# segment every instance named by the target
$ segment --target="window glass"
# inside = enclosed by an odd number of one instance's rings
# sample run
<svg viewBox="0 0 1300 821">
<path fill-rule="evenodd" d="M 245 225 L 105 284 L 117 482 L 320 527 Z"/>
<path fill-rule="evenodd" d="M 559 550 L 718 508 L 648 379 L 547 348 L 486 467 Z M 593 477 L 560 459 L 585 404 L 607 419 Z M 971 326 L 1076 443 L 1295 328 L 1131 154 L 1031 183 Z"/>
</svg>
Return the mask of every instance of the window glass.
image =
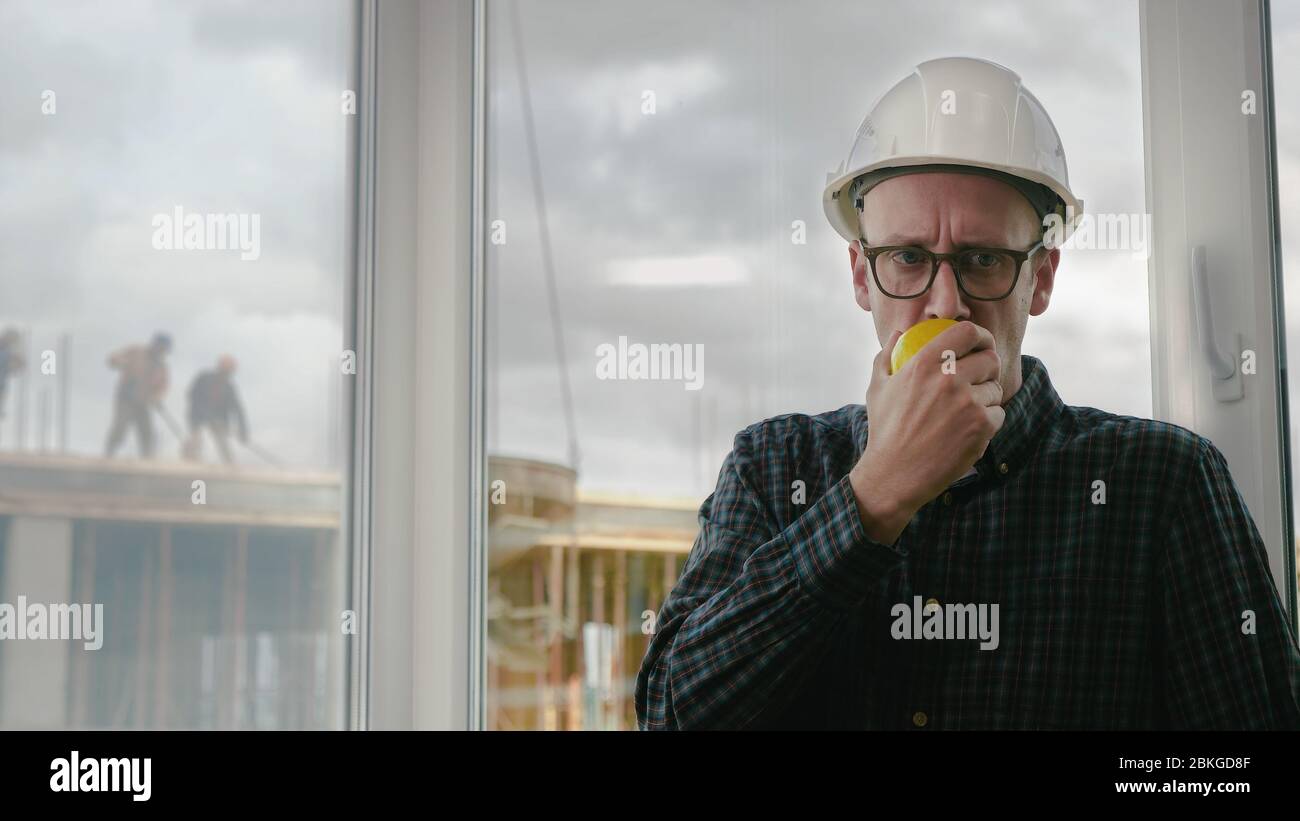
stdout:
<svg viewBox="0 0 1300 821">
<path fill-rule="evenodd" d="M 341 630 L 350 546 L 341 525 L 346 497 L 349 377 L 341 366 L 349 274 L 348 182 L 353 165 L 347 93 L 356 63 L 356 4 L 342 0 L 284 2 L 0 3 L 0 210 L 0 596 L 30 631 L 27 640 L 0 641 L 0 728 L 332 728 L 344 726 L 345 638 Z"/>
<path fill-rule="evenodd" d="M 1137 229 L 1124 244 L 1100 242 L 1064 251 L 1049 310 L 1030 320 L 1022 351 L 1043 360 L 1064 402 L 1139 416 L 1151 415 L 1142 123 L 1138 6 L 1125 2 L 1044 5 L 1026 2 L 824 2 L 814 15 L 798 4 L 672 1 L 648 5 L 630 2 L 493 3 L 488 6 L 488 445 L 492 478 L 504 482 L 490 507 L 488 726 L 493 728 L 612 729 L 635 727 L 632 688 L 658 612 L 694 541 L 698 506 L 712 489 L 736 431 L 765 418 L 789 412 L 820 413 L 862 400 L 879 345 L 870 316 L 854 303 L 846 245 L 825 222 L 819 198 L 828 173 L 844 160 L 856 129 L 875 98 L 926 58 L 954 55 L 981 56 L 1015 69 L 1049 110 L 1065 144 L 1072 184 L 1092 211 L 1121 218 Z M 682 369 L 650 379 L 628 367 L 638 345 L 680 346 Z"/>
</svg>

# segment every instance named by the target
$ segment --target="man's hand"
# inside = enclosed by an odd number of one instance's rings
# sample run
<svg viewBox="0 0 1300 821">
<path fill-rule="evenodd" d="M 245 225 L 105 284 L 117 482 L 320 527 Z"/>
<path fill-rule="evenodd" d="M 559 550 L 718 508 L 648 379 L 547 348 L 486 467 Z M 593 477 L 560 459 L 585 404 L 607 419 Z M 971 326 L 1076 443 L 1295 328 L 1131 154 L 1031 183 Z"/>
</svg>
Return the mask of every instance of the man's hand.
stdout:
<svg viewBox="0 0 1300 821">
<path fill-rule="evenodd" d="M 966 320 L 941 332 L 892 377 L 889 373 L 890 354 L 901 332 L 897 330 L 875 358 L 867 399 L 869 434 L 865 451 L 849 475 L 866 532 L 873 540 L 892 545 L 918 509 L 936 497 L 974 465 L 1004 422 L 999 358 L 991 332 Z M 944 350 L 951 350 L 956 359 L 951 373 L 944 373 Z"/>
</svg>

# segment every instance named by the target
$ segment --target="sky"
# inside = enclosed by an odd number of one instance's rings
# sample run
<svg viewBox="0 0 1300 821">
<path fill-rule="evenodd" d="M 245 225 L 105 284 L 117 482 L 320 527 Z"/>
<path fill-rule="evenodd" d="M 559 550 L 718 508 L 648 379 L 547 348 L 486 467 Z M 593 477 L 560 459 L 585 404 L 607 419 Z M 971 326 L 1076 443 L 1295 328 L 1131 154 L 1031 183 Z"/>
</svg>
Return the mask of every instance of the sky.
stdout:
<svg viewBox="0 0 1300 821">
<path fill-rule="evenodd" d="M 489 452 L 567 463 L 570 446 L 560 380 L 572 389 L 581 487 L 591 490 L 700 499 L 710 491 L 737 430 L 788 411 L 817 413 L 862 400 L 878 346 L 870 317 L 853 302 L 845 245 L 821 215 L 820 192 L 873 100 L 922 60 L 955 54 L 988 58 L 1014 69 L 1052 115 L 1066 148 L 1072 185 L 1093 211 L 1144 213 L 1141 79 L 1137 5 L 1127 0 L 1048 4 L 1021 2 L 659 2 L 551 0 L 520 4 L 518 19 L 536 130 L 540 178 L 529 167 L 512 5 L 488 4 L 488 220 L 500 220 L 507 240 L 489 253 Z M 37 350 L 71 334 L 71 448 L 96 454 L 108 425 L 113 376 L 103 362 L 108 351 L 166 329 L 176 337 L 169 408 L 180 416 L 185 384 L 224 352 L 240 359 L 239 383 L 257 442 L 296 467 L 328 465 L 340 410 L 336 392 L 346 276 L 347 119 L 338 105 L 355 57 L 353 6 L 347 2 L 0 2 L 0 324 L 30 327 Z M 1065 251 L 1049 311 L 1030 320 L 1022 351 L 1042 359 L 1064 401 L 1137 416 L 1151 416 L 1147 262 L 1126 251 Z M 262 257 L 249 263 L 228 251 L 156 251 L 150 219 L 178 205 L 195 212 L 249 212 L 261 215 Z M 703 346 L 705 379 L 697 392 L 679 383 L 598 379 L 596 350 L 619 340 Z M 1296 261 L 1300 237 L 1300 110 L 1283 105 L 1277 111 L 1284 249 Z M 1282 3 L 1273 11 L 1278 100 L 1300 99 L 1300 15 Z M 556 282 L 557 310 L 550 309 L 534 186 L 541 182 Z M 29 393 L 28 441 L 34 444 L 39 387 Z M 16 425 L 11 395 L 0 447 L 12 445 Z M 41 114 L 42 91 L 57 94 L 57 113 Z M 1289 312 L 1298 309 L 1299 284 L 1286 290 Z M 803 222 L 806 243 L 790 242 L 795 220 Z M 647 91 L 654 92 L 654 114 L 643 113 Z"/>
<path fill-rule="evenodd" d="M 343 2 L 22 2 L 0 2 L 0 326 L 28 328 L 35 351 L 56 349 L 60 334 L 70 334 L 70 449 L 98 454 L 108 426 L 114 375 L 105 365 L 108 352 L 166 330 L 175 340 L 168 409 L 177 418 L 185 411 L 184 391 L 195 374 L 228 353 L 239 360 L 238 382 L 256 440 L 290 465 L 316 468 L 328 462 L 335 414 L 330 400 L 342 342 L 348 125 L 339 105 L 353 54 L 350 4 Z M 155 251 L 152 218 L 177 206 L 194 213 L 260 214 L 261 257 L 241 262 L 238 251 Z M 40 394 L 54 384 L 49 378 L 31 384 L 26 442 L 38 445 Z M 0 447 L 16 442 L 15 395 L 0 430 Z M 177 443 L 159 429 L 163 457 L 176 458 Z M 53 91 L 54 113 L 42 114 L 43 93 Z"/>
<path fill-rule="evenodd" d="M 498 3 L 489 19 L 489 218 L 505 221 L 507 242 L 490 250 L 490 444 L 493 451 L 566 462 L 568 443 L 560 383 L 564 373 L 573 389 L 581 484 L 595 489 L 646 495 L 706 496 L 736 432 L 755 421 L 789 412 L 817 413 L 863 400 L 878 344 L 870 316 L 853 302 L 846 246 L 825 221 L 820 200 L 827 173 L 844 159 L 860 121 L 876 98 L 924 59 L 955 55 L 987 58 L 1014 69 L 1049 110 L 1065 144 L 1072 185 L 1092 210 L 1144 213 L 1141 75 L 1136 4 L 922 3 L 817 2 L 812 4 L 569 2 L 519 5 L 567 368 L 559 368 L 546 289 L 510 6 Z M 1042 359 L 1064 401 L 1143 417 L 1151 413 L 1146 261 L 1126 251 L 1065 251 L 1049 311 L 1030 320 L 1022 351 Z M 700 344 L 705 350 L 704 388 L 687 392 L 681 383 L 597 379 L 595 350 L 622 337 L 630 342 Z M 806 245 L 791 243 L 793 221 L 806 225 Z M 654 91 L 654 115 L 643 114 L 646 90 Z M 1070 31 L 1070 48 L 1060 48 L 1059 31 Z"/>
</svg>

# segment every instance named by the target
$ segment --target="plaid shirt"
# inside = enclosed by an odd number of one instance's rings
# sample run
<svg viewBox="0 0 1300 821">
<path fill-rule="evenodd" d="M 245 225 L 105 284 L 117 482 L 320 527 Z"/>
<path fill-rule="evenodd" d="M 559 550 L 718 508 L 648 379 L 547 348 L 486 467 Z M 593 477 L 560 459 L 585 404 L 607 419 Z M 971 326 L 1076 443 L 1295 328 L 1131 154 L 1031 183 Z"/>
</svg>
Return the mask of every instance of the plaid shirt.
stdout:
<svg viewBox="0 0 1300 821">
<path fill-rule="evenodd" d="M 1062 404 L 1040 360 L 1023 355 L 1023 385 L 1005 406 L 1005 422 L 970 475 L 919 510 L 892 546 L 873 541 L 864 532 L 847 475 L 864 450 L 869 428 L 862 404 L 819 415 L 785 415 L 751 426 L 737 435 L 715 490 L 699 510 L 700 531 L 681 577 L 663 606 L 636 684 L 636 708 L 641 728 L 1095 729 L 1300 727 L 1300 652 L 1269 570 L 1265 548 L 1221 453 L 1209 440 L 1177 425 Z M 997 649 L 980 649 L 980 639 L 893 638 L 894 606 L 918 601 L 999 605 Z M 1253 633 L 1242 612 L 1254 611 Z"/>
</svg>

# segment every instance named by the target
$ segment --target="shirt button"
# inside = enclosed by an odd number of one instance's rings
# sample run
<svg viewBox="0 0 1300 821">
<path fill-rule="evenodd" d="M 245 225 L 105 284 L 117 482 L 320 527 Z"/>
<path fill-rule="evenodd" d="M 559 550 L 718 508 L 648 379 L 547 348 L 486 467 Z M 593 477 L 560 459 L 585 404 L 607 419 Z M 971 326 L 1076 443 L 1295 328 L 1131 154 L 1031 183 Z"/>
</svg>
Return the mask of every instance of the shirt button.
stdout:
<svg viewBox="0 0 1300 821">
<path fill-rule="evenodd" d="M 926 713 L 918 711 L 913 714 L 912 719 L 914 726 L 918 727 L 924 727 L 927 723 L 928 719 Z"/>
<path fill-rule="evenodd" d="M 925 609 L 927 612 L 932 608 L 938 608 L 940 604 L 936 598 L 929 598 L 925 603 Z"/>
<path fill-rule="evenodd" d="M 1001 474 L 1007 474 L 1009 470 L 1008 464 L 1005 462 L 999 463 L 998 469 Z"/>
<path fill-rule="evenodd" d="M 945 492 L 943 499 L 944 505 L 951 505 L 952 501 L 952 496 L 951 492 Z"/>
</svg>

